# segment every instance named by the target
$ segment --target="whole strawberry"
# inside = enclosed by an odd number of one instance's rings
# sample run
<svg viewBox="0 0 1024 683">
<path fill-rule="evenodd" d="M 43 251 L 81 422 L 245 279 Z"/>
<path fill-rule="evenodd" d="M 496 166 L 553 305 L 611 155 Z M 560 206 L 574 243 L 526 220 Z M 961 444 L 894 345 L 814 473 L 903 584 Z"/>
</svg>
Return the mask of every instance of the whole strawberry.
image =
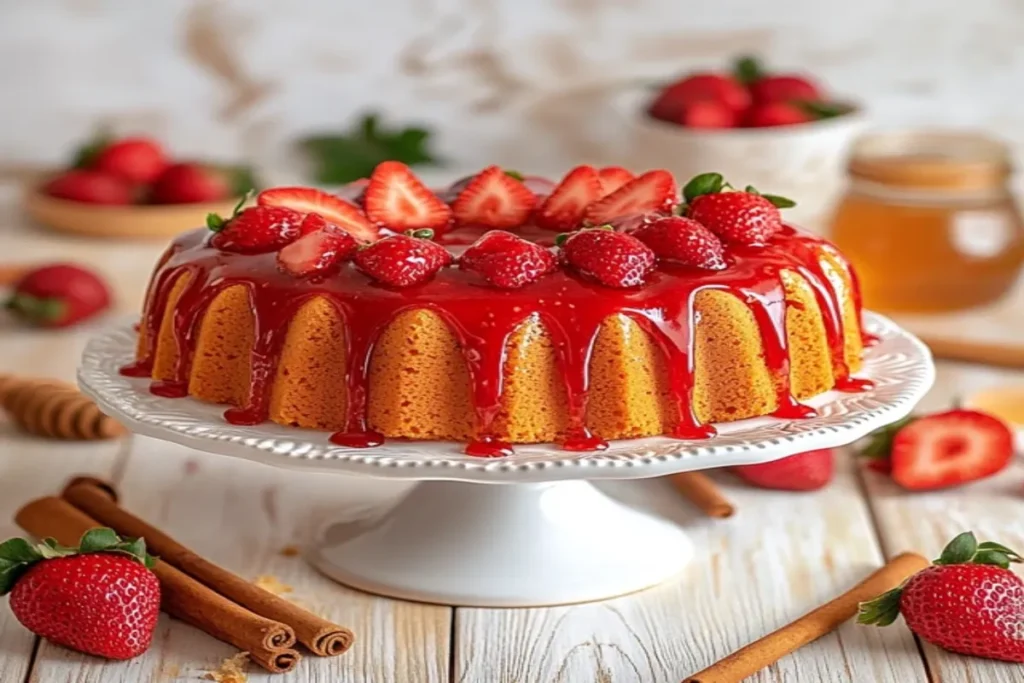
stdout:
<svg viewBox="0 0 1024 683">
<path fill-rule="evenodd" d="M 559 238 L 558 243 L 561 248 L 563 260 L 584 275 L 595 280 L 608 287 L 627 288 L 642 285 L 650 272 L 654 269 L 656 258 L 653 251 L 637 238 L 627 234 L 613 231 L 610 227 L 581 230 Z"/>
<path fill-rule="evenodd" d="M 901 586 L 860 605 L 858 623 L 884 626 L 891 624 L 901 612 L 907 625 L 919 637 L 940 647 L 958 653 L 1014 662 L 1024 662 L 1024 581 L 1008 569 L 1010 563 L 1023 560 L 1019 554 L 997 543 L 978 543 L 973 533 L 965 532 L 952 540 L 932 566 L 912 576 Z"/>
<path fill-rule="evenodd" d="M 0 544 L 0 595 L 10 592 L 10 607 L 17 620 L 34 633 L 59 645 L 92 655 L 118 660 L 130 659 L 146 651 L 151 642 L 160 609 L 160 584 L 152 570 L 153 558 L 147 555 L 144 540 L 123 541 L 111 529 L 97 528 L 83 535 L 78 549 L 63 547 L 50 538 L 37 547 L 22 539 L 15 538 Z"/>
<path fill-rule="evenodd" d="M 465 251 L 459 259 L 460 269 L 476 273 L 495 286 L 504 289 L 516 289 L 531 283 L 555 269 L 557 260 L 551 251 L 508 232 L 500 230 L 494 230 L 486 233 Z"/>
<path fill-rule="evenodd" d="M 89 318 L 107 309 L 111 301 L 110 291 L 103 279 L 91 271 L 80 266 L 68 263 L 58 263 L 40 267 L 28 272 L 14 285 L 12 294 L 5 304 L 9 312 L 21 321 L 41 327 L 57 328 L 70 326 Z"/>
<path fill-rule="evenodd" d="M 750 185 L 743 191 L 734 190 L 719 173 L 707 173 L 696 176 L 683 189 L 685 202 L 684 215 L 702 224 L 725 241 L 746 246 L 765 246 L 782 227 L 780 208 L 793 207 L 795 203 L 785 198 L 772 195 L 763 195 Z"/>
<path fill-rule="evenodd" d="M 102 146 L 91 163 L 90 167 L 119 177 L 133 184 L 150 184 L 162 174 L 169 164 L 166 156 L 159 143 L 149 138 L 141 137 L 129 137 L 110 142 Z"/>
<path fill-rule="evenodd" d="M 445 248 L 429 239 L 433 236 L 433 231 L 425 229 L 386 237 L 360 249 L 355 256 L 355 265 L 363 272 L 375 280 L 388 285 L 401 288 L 423 283 L 431 278 L 443 267 L 451 263 L 451 256 Z"/>
<path fill-rule="evenodd" d="M 231 217 L 227 219 L 212 213 L 207 216 L 207 226 L 215 233 L 210 241 L 211 246 L 224 251 L 246 254 L 257 254 L 277 251 L 295 240 L 303 234 L 304 214 L 289 208 L 277 206 L 258 206 L 245 209 L 240 209 L 247 199 L 245 196 L 236 207 Z"/>
<path fill-rule="evenodd" d="M 825 449 L 805 452 L 770 462 L 751 465 L 736 466 L 731 468 L 732 472 L 748 483 L 761 488 L 778 490 L 799 491 L 810 491 L 822 488 L 832 480 L 834 468 L 834 455 L 832 449 Z"/>
<path fill-rule="evenodd" d="M 720 270 L 726 267 L 722 242 L 704 226 L 694 220 L 684 217 L 673 216 L 661 218 L 638 227 L 632 234 L 652 249 L 658 258 L 708 270 Z"/>
<path fill-rule="evenodd" d="M 179 204 L 217 201 L 241 195 L 251 189 L 254 184 L 251 174 L 245 169 L 222 168 L 195 163 L 179 163 L 167 167 L 156 180 L 150 190 L 149 199 L 152 203 L 163 204 Z"/>
<path fill-rule="evenodd" d="M 133 190 L 129 183 L 118 177 L 101 171 L 82 169 L 76 169 L 61 174 L 53 178 L 42 187 L 42 191 L 49 196 L 78 202 L 107 205 L 127 205 L 133 202 Z"/>
</svg>

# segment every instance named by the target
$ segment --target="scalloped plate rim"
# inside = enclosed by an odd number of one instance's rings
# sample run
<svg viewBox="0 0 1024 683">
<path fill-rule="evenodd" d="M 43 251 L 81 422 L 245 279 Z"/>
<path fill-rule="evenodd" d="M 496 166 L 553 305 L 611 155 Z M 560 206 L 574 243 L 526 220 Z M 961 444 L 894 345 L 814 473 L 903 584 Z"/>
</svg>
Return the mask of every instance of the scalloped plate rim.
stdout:
<svg viewBox="0 0 1024 683">
<path fill-rule="evenodd" d="M 517 454 L 503 459 L 476 459 L 461 453 L 462 443 L 393 441 L 372 449 L 352 449 L 329 444 L 326 432 L 269 424 L 246 427 L 228 425 L 220 416 L 225 407 L 188 399 L 157 398 L 146 389 L 147 380 L 121 376 L 117 369 L 133 359 L 136 335 L 131 326 L 118 326 L 88 341 L 77 376 L 82 390 L 97 401 L 102 409 L 139 434 L 201 450 L 278 466 L 360 474 L 377 477 L 428 480 L 454 480 L 484 483 L 520 483 L 575 479 L 616 479 L 655 477 L 688 470 L 765 462 L 808 450 L 846 445 L 909 413 L 935 380 L 930 351 L 922 342 L 881 315 L 864 311 L 864 323 L 869 332 L 880 335 L 881 342 L 865 351 L 865 368 L 859 375 L 876 381 L 876 388 L 856 395 L 830 391 L 807 402 L 820 410 L 820 416 L 804 420 L 756 418 L 718 425 L 721 435 L 706 441 L 681 441 L 660 437 L 612 441 L 610 450 L 596 453 L 571 453 L 554 450 L 548 445 L 517 446 Z"/>
</svg>

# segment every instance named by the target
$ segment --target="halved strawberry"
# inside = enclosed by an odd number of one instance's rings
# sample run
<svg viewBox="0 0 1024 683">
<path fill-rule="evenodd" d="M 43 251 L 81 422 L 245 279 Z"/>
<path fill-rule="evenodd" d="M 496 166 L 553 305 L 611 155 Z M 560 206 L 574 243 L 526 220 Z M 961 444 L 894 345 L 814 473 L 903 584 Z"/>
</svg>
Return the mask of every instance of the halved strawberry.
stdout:
<svg viewBox="0 0 1024 683">
<path fill-rule="evenodd" d="M 572 231 L 579 227 L 587 207 L 601 197 L 601 182 L 597 171 L 592 166 L 582 165 L 571 170 L 543 203 L 536 213 L 535 220 L 538 226 L 549 230 L 562 231 Z"/>
<path fill-rule="evenodd" d="M 358 243 L 351 235 L 332 225 L 327 224 L 322 228 L 308 233 L 278 251 L 277 262 L 280 269 L 296 277 L 304 277 L 329 274 L 337 270 L 344 261 L 352 257 L 358 248 Z"/>
<path fill-rule="evenodd" d="M 495 228 L 512 228 L 525 223 L 536 203 L 536 196 L 519 180 L 507 174 L 499 166 L 490 166 L 474 177 L 458 195 L 451 207 L 455 219 L 459 224 L 479 225 Z"/>
<path fill-rule="evenodd" d="M 280 206 L 304 213 L 315 213 L 324 217 L 327 221 L 336 225 L 360 241 L 371 242 L 380 238 L 379 231 L 356 206 L 338 197 L 315 188 L 303 187 L 279 187 L 260 192 L 257 196 L 257 204 L 263 206 Z"/>
<path fill-rule="evenodd" d="M 891 459 L 892 465 L 891 477 L 900 485 L 910 490 L 926 490 L 954 486 L 989 476 L 1003 469 L 1013 457 L 1013 434 L 1002 420 L 981 412 L 969 410 L 953 410 L 916 419 L 898 431 L 893 438 Z"/>
<path fill-rule="evenodd" d="M 670 172 L 663 170 L 654 170 L 645 173 L 624 185 L 613 193 L 590 205 L 585 212 L 584 220 L 595 225 L 601 225 L 621 216 L 652 211 L 669 211 L 679 200 L 675 181 Z"/>
<path fill-rule="evenodd" d="M 633 180 L 635 176 L 631 172 L 624 168 L 615 166 L 601 168 L 598 172 L 601 188 L 602 197 L 611 194 L 629 182 Z"/>
<path fill-rule="evenodd" d="M 432 229 L 437 232 L 447 227 L 451 217 L 451 209 L 416 177 L 407 165 L 394 161 L 387 161 L 378 165 L 372 174 L 365 193 L 365 203 L 367 216 L 376 223 L 398 232 L 416 229 Z"/>
</svg>

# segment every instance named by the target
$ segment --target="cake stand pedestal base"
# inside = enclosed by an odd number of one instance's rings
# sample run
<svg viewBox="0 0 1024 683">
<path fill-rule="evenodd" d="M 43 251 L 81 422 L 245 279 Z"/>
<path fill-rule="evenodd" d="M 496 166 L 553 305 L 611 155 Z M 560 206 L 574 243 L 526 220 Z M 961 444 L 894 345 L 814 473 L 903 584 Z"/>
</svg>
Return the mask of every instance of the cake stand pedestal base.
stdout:
<svg viewBox="0 0 1024 683">
<path fill-rule="evenodd" d="M 439 481 L 420 482 L 402 501 L 378 519 L 349 522 L 333 521 L 323 525 L 309 558 L 323 574 L 357 589 L 392 597 L 447 605 L 493 607 L 524 607 L 592 601 L 636 591 L 659 583 L 680 571 L 694 554 L 687 536 L 677 525 L 629 507 L 609 497 L 584 480 L 534 484 L 494 485 Z"/>
</svg>

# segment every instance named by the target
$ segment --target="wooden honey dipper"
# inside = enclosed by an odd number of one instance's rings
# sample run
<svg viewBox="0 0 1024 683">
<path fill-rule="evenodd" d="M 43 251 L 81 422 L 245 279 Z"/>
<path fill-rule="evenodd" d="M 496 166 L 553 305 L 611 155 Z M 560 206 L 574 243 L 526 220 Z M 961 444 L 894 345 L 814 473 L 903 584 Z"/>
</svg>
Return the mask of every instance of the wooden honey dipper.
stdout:
<svg viewBox="0 0 1024 683">
<path fill-rule="evenodd" d="M 0 403 L 12 421 L 26 432 L 44 437 L 71 440 L 95 440 L 116 438 L 127 432 L 122 425 L 100 411 L 94 402 L 69 383 L 47 378 L 28 378 L 5 374 L 0 376 Z"/>
</svg>

